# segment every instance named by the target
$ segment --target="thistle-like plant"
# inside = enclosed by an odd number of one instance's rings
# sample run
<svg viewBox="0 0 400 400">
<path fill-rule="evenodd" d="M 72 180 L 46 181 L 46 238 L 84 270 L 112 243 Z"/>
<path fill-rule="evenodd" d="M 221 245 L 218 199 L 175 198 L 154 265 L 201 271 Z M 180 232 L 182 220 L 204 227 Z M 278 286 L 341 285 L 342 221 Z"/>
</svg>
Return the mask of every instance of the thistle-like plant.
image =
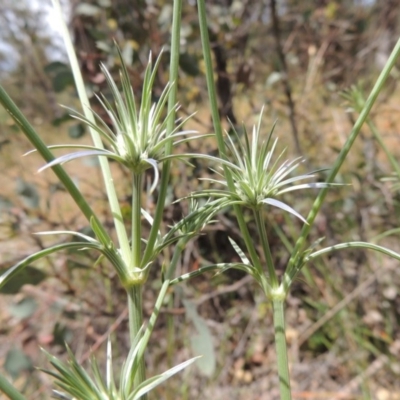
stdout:
<svg viewBox="0 0 400 400">
<path fill-rule="evenodd" d="M 83 400 L 138 400 L 159 385 L 174 375 L 194 362 L 200 357 L 192 358 L 156 376 L 147 379 L 135 387 L 134 384 L 134 378 L 138 371 L 140 362 L 139 361 L 147 344 L 148 336 L 143 335 L 143 329 L 141 329 L 135 338 L 128 355 L 122 366 L 118 384 L 114 377 L 114 366 L 112 358 L 112 354 L 111 341 L 109 340 L 107 346 L 106 370 L 105 377 L 103 375 L 96 360 L 93 356 L 90 361 L 92 374 L 90 374 L 81 366 L 71 350 L 67 347 L 69 359 L 67 364 L 61 361 L 57 358 L 45 352 L 51 364 L 57 371 L 47 370 L 43 371 L 55 378 L 55 384 L 63 391 L 53 390 L 54 397 L 59 399 L 70 400 L 78 399 Z"/>
<path fill-rule="evenodd" d="M 304 218 L 289 205 L 278 199 L 282 194 L 293 191 L 303 189 L 328 187 L 333 185 L 322 182 L 297 183 L 297 182 L 314 179 L 321 170 L 295 176 L 290 175 L 305 161 L 303 157 L 282 161 L 286 148 L 276 157 L 274 156 L 277 146 L 278 139 L 272 140 L 275 124 L 271 129 L 265 141 L 261 139 L 261 134 L 262 111 L 260 112 L 257 125 L 253 126 L 251 139 L 245 127 L 243 127 L 243 134 L 239 134 L 233 126 L 232 133 L 226 135 L 226 144 L 232 156 L 230 162 L 224 163 L 232 177 L 234 184 L 234 190 L 230 190 L 226 180 L 211 180 L 226 187 L 226 189 L 214 189 L 201 192 L 216 197 L 224 197 L 230 199 L 231 204 L 239 204 L 258 212 L 266 205 L 277 207 L 294 215 L 305 222 Z M 224 176 L 221 172 L 217 174 Z"/>
<path fill-rule="evenodd" d="M 62 164 L 77 158 L 91 156 L 104 156 L 115 160 L 124 165 L 135 174 L 139 175 L 152 166 L 156 175 L 151 190 L 158 184 L 158 169 L 157 164 L 165 160 L 165 149 L 169 141 L 175 146 L 186 141 L 194 139 L 194 136 L 185 137 L 197 133 L 194 130 L 180 130 L 190 116 L 176 121 L 176 125 L 171 134 L 167 135 L 167 122 L 171 114 L 175 114 L 178 109 L 177 105 L 166 113 L 166 105 L 169 94 L 173 87 L 174 82 L 168 82 L 161 94 L 157 102 L 153 102 L 153 88 L 156 77 L 158 66 L 161 60 L 161 54 L 157 59 L 153 68 L 151 53 L 144 75 L 140 106 L 137 106 L 134 92 L 129 79 L 129 74 L 121 53 L 117 47 L 121 65 L 120 77 L 122 89 L 122 93 L 105 65 L 101 65 L 101 69 L 106 78 L 113 99 L 111 103 L 104 95 L 96 96 L 111 122 L 112 128 L 110 128 L 101 116 L 92 110 L 95 117 L 96 124 L 83 115 L 73 110 L 71 116 L 85 124 L 100 134 L 108 148 L 106 149 L 88 145 L 61 145 L 49 146 L 50 149 L 65 148 L 82 149 L 79 151 L 61 156 L 42 167 L 40 171 L 58 164 Z M 175 155 L 168 155 L 168 159 L 173 158 Z M 183 158 L 182 154 L 175 157 Z"/>
</svg>

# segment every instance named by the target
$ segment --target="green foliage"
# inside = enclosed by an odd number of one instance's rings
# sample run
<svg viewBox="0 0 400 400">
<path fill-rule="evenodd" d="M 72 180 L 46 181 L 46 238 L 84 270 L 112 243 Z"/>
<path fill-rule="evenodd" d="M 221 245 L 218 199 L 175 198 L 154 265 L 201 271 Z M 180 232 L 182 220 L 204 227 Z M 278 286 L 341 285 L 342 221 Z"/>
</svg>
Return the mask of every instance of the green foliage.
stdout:
<svg viewBox="0 0 400 400">
<path fill-rule="evenodd" d="M 253 129 L 251 142 L 245 127 L 243 135 L 243 144 L 237 131 L 233 127 L 232 131 L 236 141 L 231 135 L 227 135 L 227 147 L 233 156 L 232 162 L 226 165 L 233 179 L 235 191 L 210 190 L 201 192 L 207 195 L 230 198 L 230 204 L 240 204 L 257 211 L 265 205 L 277 207 L 294 215 L 306 223 L 304 218 L 291 207 L 276 198 L 284 193 L 297 190 L 311 188 L 323 188 L 333 186 L 323 182 L 294 184 L 298 181 L 311 179 L 316 177 L 315 173 L 311 173 L 289 177 L 304 161 L 302 156 L 291 161 L 287 160 L 282 162 L 283 152 L 273 161 L 277 138 L 270 147 L 270 142 L 274 129 L 271 130 L 266 141 L 260 142 L 260 134 L 262 113 L 261 111 L 258 123 Z M 224 186 L 228 186 L 226 181 L 216 181 Z"/>
<path fill-rule="evenodd" d="M 217 95 L 222 99 L 221 78 L 226 78 L 226 63 L 220 49 L 214 44 L 214 56 L 218 69 L 218 91 L 215 83 L 210 39 L 239 26 L 242 7 L 236 1 L 232 17 L 220 6 L 215 7 L 215 19 L 207 20 L 205 1 L 198 0 L 199 23 L 212 117 L 220 156 L 179 152 L 178 146 L 195 138 L 192 130 L 182 130 L 188 119 L 177 119 L 178 64 L 187 76 L 196 77 L 200 71 L 197 55 L 180 45 L 182 1 L 176 0 L 172 12 L 173 23 L 170 56 L 170 74 L 168 82 L 154 99 L 162 61 L 160 53 L 153 68 L 151 54 L 143 75 L 143 85 L 139 97 L 132 83 L 128 64 L 142 56 L 133 55 L 129 46 L 117 51 L 122 93 L 109 68 L 102 64 L 100 71 L 108 85 L 111 96 L 103 95 L 98 99 L 102 108 L 101 113 L 91 109 L 87 103 L 87 94 L 67 29 L 59 17 L 72 69 L 59 62 L 48 64 L 46 71 L 52 79 L 54 91 L 61 92 L 74 80 L 85 114 L 72 113 L 78 124 L 70 127 L 71 137 L 80 138 L 86 125 L 93 136 L 93 145 L 45 145 L 36 132 L 1 87 L 0 101 L 47 163 L 40 171 L 51 167 L 88 220 L 93 234 L 68 229 L 42 232 L 41 235 L 73 236 L 75 240 L 43 248 L 2 273 L 0 277 L 0 288 L 6 293 L 16 293 L 24 283 L 23 273 L 32 273 L 31 263 L 59 251 L 95 251 L 113 267 L 120 284 L 126 291 L 129 312 L 130 349 L 118 377 L 114 378 L 114 365 L 110 340 L 107 347 L 105 375 L 93 356 L 90 370 L 85 369 L 67 346 L 69 361 L 65 363 L 48 354 L 49 360 L 54 369 L 46 372 L 54 378 L 61 391 L 55 391 L 55 396 L 64 399 L 88 399 L 128 400 L 145 399 L 149 391 L 197 360 L 193 358 L 151 378 L 146 377 L 144 355 L 168 290 L 172 286 L 209 271 L 220 273 L 233 269 L 250 274 L 260 286 L 267 301 L 272 305 L 281 400 L 289 400 L 291 396 L 285 329 L 284 303 L 294 281 L 304 266 L 317 258 L 338 250 L 353 248 L 371 249 L 400 260 L 400 255 L 382 246 L 358 241 L 350 241 L 316 250 L 319 240 L 307 248 L 308 236 L 327 193 L 352 146 L 400 52 L 399 41 L 367 100 L 354 91 L 348 95 L 355 103 L 360 115 L 325 182 L 307 182 L 316 177 L 315 173 L 293 175 L 305 159 L 283 160 L 284 150 L 276 157 L 277 140 L 272 141 L 273 128 L 264 140 L 261 132 L 262 112 L 250 135 L 244 127 L 242 136 L 235 128 L 224 138 Z M 176 276 L 177 266 L 187 243 L 228 208 L 232 207 L 244 244 L 243 248 L 230 238 L 230 243 L 241 261 L 206 265 L 188 273 Z M 184 196 L 191 201 L 188 213 L 170 227 L 164 224 L 163 217 L 171 171 L 170 160 L 190 158 L 217 162 L 220 179 L 210 179 L 211 188 Z M 60 164 L 88 156 L 99 157 L 117 240 L 108 231 Z M 296 242 L 293 247 L 282 229 L 280 237 L 291 256 L 282 273 L 278 270 L 269 237 L 264 211 L 266 205 L 278 208 L 297 217 L 305 223 L 300 233 L 294 235 Z M 194 353 L 205 355 L 199 367 L 205 376 L 211 377 L 216 369 L 216 357 L 211 334 L 205 321 L 190 302 L 184 301 L 187 317 L 193 324 L 197 333 L 190 342 Z M 125 226 L 107 158 L 117 161 L 123 166 L 131 184 L 130 233 Z M 143 324 L 143 290 L 160 254 L 164 256 L 160 287 L 148 324 Z M 279 199 L 285 193 L 310 188 L 321 189 L 307 218 Z M 17 350 L 10 350 L 4 367 L 13 378 L 31 367 L 30 360 Z M 103 1 L 96 4 L 87 2 L 78 5 L 76 15 L 94 21 L 113 7 L 111 2 Z M 22 180 L 17 183 L 17 189 L 27 208 L 39 209 L 40 198 L 35 186 Z M 20 318 L 30 315 L 36 307 L 29 300 L 13 307 L 12 313 Z M 63 324 L 55 324 L 53 331 L 54 343 L 61 344 L 68 339 L 68 330 Z M 95 25 L 87 30 L 94 40 L 107 38 Z M 75 149 L 79 151 L 54 158 L 51 149 Z M 140 7 L 136 15 L 139 29 L 144 26 L 145 15 Z M 336 4 L 330 3 L 326 10 L 328 20 L 336 13 Z M 325 337 L 313 336 L 319 346 L 330 346 Z M 155 212 L 145 209 L 146 201 L 155 201 Z M 0 378 L 0 387 L 5 393 L 10 390 L 7 382 Z M 146 182 L 147 172 L 153 172 L 152 184 Z M 255 228 L 249 224 L 248 208 L 255 223 Z M 210 28 L 215 20 L 220 22 L 221 28 Z M 107 43 L 102 42 L 99 47 L 108 52 Z M 283 72 L 279 76 L 282 82 L 288 84 Z M 60 4 L 55 0 L 54 4 L 61 16 Z M 207 197 L 205 203 L 195 203 L 201 197 Z M 160 163 L 162 167 L 161 182 L 158 177 Z M 306 13 L 306 20 L 313 18 Z M 36 283 L 44 279 L 44 273 Z M 66 118 L 60 117 L 58 123 Z"/>
</svg>

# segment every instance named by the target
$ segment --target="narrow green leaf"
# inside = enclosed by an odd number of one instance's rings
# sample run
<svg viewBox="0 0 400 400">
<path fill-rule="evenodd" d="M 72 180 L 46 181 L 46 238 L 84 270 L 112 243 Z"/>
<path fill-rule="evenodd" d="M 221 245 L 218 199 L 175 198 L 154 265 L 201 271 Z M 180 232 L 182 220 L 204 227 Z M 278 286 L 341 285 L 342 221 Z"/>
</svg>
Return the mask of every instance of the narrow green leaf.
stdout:
<svg viewBox="0 0 400 400">
<path fill-rule="evenodd" d="M 174 375 L 193 363 L 201 357 L 197 356 L 178 365 L 168 370 L 157 376 L 151 378 L 147 380 L 137 387 L 133 393 L 128 398 L 128 400 L 138 400 L 144 395 Z"/>
<path fill-rule="evenodd" d="M 228 237 L 229 241 L 234 249 L 241 259 L 244 264 L 247 265 L 251 265 L 250 261 L 249 260 L 246 256 L 244 252 L 240 249 L 239 245 L 230 237 Z"/>
<path fill-rule="evenodd" d="M 30 264 L 44 257 L 53 253 L 61 250 L 76 249 L 82 249 L 86 247 L 89 247 L 100 250 L 96 245 L 90 243 L 74 242 L 69 243 L 65 243 L 56 245 L 46 249 L 40 251 L 34 254 L 29 256 L 4 272 L 0 277 L 0 289 L 11 279 L 25 268 Z"/>
<path fill-rule="evenodd" d="M 91 156 L 103 156 L 115 159 L 119 161 L 123 161 L 123 159 L 111 151 L 98 149 L 99 150 L 89 150 L 72 153 L 61 156 L 52 161 L 39 169 L 38 172 L 41 172 L 47 169 L 56 165 L 60 165 L 62 164 L 79 158 Z"/>
<path fill-rule="evenodd" d="M 104 235 L 102 230 L 99 225 L 98 221 L 94 218 L 90 218 L 90 225 L 93 231 L 100 242 L 104 247 L 109 248 L 113 244 L 108 235 Z"/>
<path fill-rule="evenodd" d="M 307 224 L 307 221 L 297 212 L 291 207 L 284 203 L 278 200 L 271 198 L 266 198 L 268 199 L 264 199 L 261 201 L 265 204 L 268 204 L 279 208 L 292 214 L 297 217 L 305 223 Z"/>
</svg>

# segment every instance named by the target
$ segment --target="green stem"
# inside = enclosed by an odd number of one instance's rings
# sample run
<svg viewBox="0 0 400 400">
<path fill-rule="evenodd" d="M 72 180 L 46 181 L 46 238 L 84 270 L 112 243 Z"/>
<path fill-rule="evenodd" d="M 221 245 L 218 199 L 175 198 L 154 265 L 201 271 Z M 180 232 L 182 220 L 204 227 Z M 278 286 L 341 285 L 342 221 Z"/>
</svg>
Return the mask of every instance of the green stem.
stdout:
<svg viewBox="0 0 400 400">
<path fill-rule="evenodd" d="M 372 243 L 364 242 L 348 242 L 346 243 L 336 244 L 336 245 L 319 250 L 309 255 L 304 259 L 304 263 L 311 261 L 317 258 L 335 251 L 346 249 L 359 248 L 363 248 L 371 250 L 376 251 L 389 256 L 399 261 L 400 261 L 400 254 L 394 251 L 378 245 Z"/>
<path fill-rule="evenodd" d="M 270 281 L 270 284 L 273 289 L 278 288 L 279 284 L 275 269 L 269 244 L 267 234 L 265 227 L 265 223 L 262 216 L 262 209 L 258 210 L 255 210 L 254 213 L 257 229 L 260 237 L 263 250 L 265 257 L 266 262 Z M 267 297 L 270 293 L 266 293 Z"/>
<path fill-rule="evenodd" d="M 152 315 L 151 315 L 146 329 L 143 335 L 143 342 L 138 352 L 138 357 L 142 358 L 155 325 L 157 319 L 164 301 L 165 296 L 168 290 L 170 284 L 170 280 L 165 280 L 162 286 L 158 295 L 157 299 Z"/>
<path fill-rule="evenodd" d="M 175 351 L 175 345 L 176 341 L 175 336 L 175 332 L 174 315 L 169 313 L 166 315 L 167 321 L 167 364 L 169 369 L 173 366 L 173 362 Z M 174 296 L 170 296 L 168 304 L 169 309 L 173 309 L 174 305 Z M 168 399 L 170 398 L 170 390 L 168 390 L 166 394 Z"/>
<path fill-rule="evenodd" d="M 101 168 L 106 190 L 111 211 L 123 259 L 127 265 L 130 265 L 130 249 L 129 242 L 116 192 L 108 161 L 106 157 L 98 157 Z M 60 4 L 58 0 L 52 0 L 53 5 L 58 15 L 58 20 L 72 70 L 78 94 L 82 107 L 85 116 L 89 121 L 95 125 L 96 123 L 93 113 L 90 108 L 90 103 L 86 91 L 85 85 L 80 70 L 79 65 L 69 32 L 64 20 Z M 92 128 L 90 128 L 91 137 L 96 148 L 104 148 L 100 135 Z"/>
<path fill-rule="evenodd" d="M 167 124 L 167 136 L 170 135 L 174 128 L 176 116 L 175 109 L 177 101 L 177 88 L 180 47 L 181 14 L 182 6 L 182 0 L 173 0 L 173 14 L 170 59 L 170 73 L 169 82 L 174 84 L 169 94 L 168 103 L 168 112 L 169 118 Z M 170 161 L 168 160 L 163 162 L 161 181 L 159 191 L 157 204 L 153 222 L 142 259 L 142 267 L 146 266 L 153 254 L 154 248 L 163 217 L 170 176 Z M 164 151 L 166 157 L 172 152 L 172 142 L 168 141 Z"/>
<path fill-rule="evenodd" d="M 10 399 L 13 400 L 28 400 L 7 380 L 1 373 L 0 375 L 0 391 L 4 394 Z"/>
<path fill-rule="evenodd" d="M 359 116 L 352 129 L 349 137 L 341 151 L 326 181 L 328 183 L 332 183 L 345 160 L 360 131 L 362 126 L 366 120 L 381 90 L 400 54 L 400 39 L 399 39 L 390 56 L 385 66 L 377 80 Z M 317 197 L 307 218 L 307 224 L 304 224 L 301 232 L 293 250 L 287 268 L 287 273 L 283 282 L 284 290 L 287 291 L 291 282 L 298 271 L 297 264 L 302 254 L 302 249 L 313 225 L 315 219 L 323 203 L 329 188 L 323 188 Z"/>
<path fill-rule="evenodd" d="M 141 206 L 142 184 L 142 173 L 137 174 L 134 172 L 132 182 L 132 265 L 131 265 L 133 272 L 140 267 L 141 257 Z M 130 340 L 133 345 L 135 338 L 142 326 L 143 322 L 142 295 L 142 284 L 134 285 L 128 289 L 129 323 Z M 134 379 L 134 384 L 136 387 L 146 380 L 144 358 L 141 356 L 139 363 L 138 369 Z M 146 398 L 144 395 L 142 399 Z"/>
<path fill-rule="evenodd" d="M 209 95 L 210 105 L 214 128 L 220 156 L 222 159 L 227 160 L 226 150 L 218 108 L 217 98 L 215 84 L 208 30 L 205 4 L 204 0 L 197 0 L 201 39 L 203 48 L 203 54 L 205 63 L 207 87 Z M 262 268 L 259 258 L 250 235 L 241 209 L 239 205 L 234 205 L 233 207 L 237 221 L 248 251 L 254 266 L 261 272 Z M 235 192 L 234 182 L 228 167 L 223 165 L 225 177 L 226 177 L 228 187 L 231 192 Z"/>
<path fill-rule="evenodd" d="M 187 237 L 181 237 L 183 238 L 179 239 L 174 249 L 174 253 L 167 270 L 166 271 L 165 275 L 165 279 L 169 280 L 173 279 L 173 276 L 176 270 L 176 267 L 179 260 L 184 249 L 185 249 L 187 242 L 191 239 Z"/>
<path fill-rule="evenodd" d="M 136 285 L 127 289 L 128 298 L 129 316 L 129 327 L 130 339 L 131 343 L 134 343 L 135 338 L 143 324 L 142 294 L 142 285 Z M 139 364 L 137 372 L 134 378 L 134 386 L 136 387 L 140 384 L 145 381 L 146 377 L 145 372 L 145 364 L 143 354 L 141 355 Z M 145 399 L 144 395 L 141 399 Z"/>
<path fill-rule="evenodd" d="M 133 178 L 132 187 L 132 263 L 133 269 L 140 268 L 141 262 L 141 206 L 142 184 L 142 174 L 134 174 Z"/>
<path fill-rule="evenodd" d="M 52 162 L 55 158 L 51 151 L 47 147 L 35 130 L 15 104 L 1 85 L 0 86 L 0 102 L 16 123 L 21 129 L 25 135 L 46 162 Z M 60 165 L 56 165 L 51 168 L 64 186 L 84 215 L 89 222 L 92 217 L 95 218 L 102 233 L 111 243 L 111 239 L 87 202 L 70 177 Z"/>
<path fill-rule="evenodd" d="M 285 333 L 284 299 L 280 298 L 272 298 L 273 308 L 273 317 L 275 336 L 275 340 L 277 356 L 277 363 L 278 369 L 281 400 L 290 400 L 291 398 L 290 377 L 289 373 L 288 358 L 287 347 Z"/>
</svg>

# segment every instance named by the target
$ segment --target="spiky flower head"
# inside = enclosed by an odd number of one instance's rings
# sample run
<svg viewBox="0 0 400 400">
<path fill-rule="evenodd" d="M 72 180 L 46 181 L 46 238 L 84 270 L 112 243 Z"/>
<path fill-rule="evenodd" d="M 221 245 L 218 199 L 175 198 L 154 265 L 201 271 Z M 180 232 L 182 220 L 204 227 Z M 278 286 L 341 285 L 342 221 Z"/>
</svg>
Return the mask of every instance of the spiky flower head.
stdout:
<svg viewBox="0 0 400 400">
<path fill-rule="evenodd" d="M 277 199 L 284 193 L 297 190 L 311 188 L 320 188 L 333 186 L 320 182 L 297 183 L 301 181 L 305 181 L 315 178 L 318 171 L 294 176 L 290 175 L 304 162 L 304 158 L 298 157 L 292 160 L 282 160 L 286 149 L 281 152 L 278 157 L 274 158 L 274 153 L 277 146 L 278 138 L 272 141 L 273 127 L 265 141 L 260 137 L 262 113 L 261 111 L 257 124 L 253 127 L 251 140 L 245 128 L 241 138 L 236 130 L 232 128 L 232 134 L 227 134 L 227 147 L 232 155 L 232 159 L 224 164 L 232 178 L 234 185 L 233 191 L 225 179 L 216 181 L 225 186 L 227 190 L 211 190 L 206 192 L 216 197 L 229 197 L 232 204 L 239 204 L 253 209 L 258 210 L 266 205 L 270 205 L 291 213 L 305 222 L 304 218 L 290 206 Z"/>
<path fill-rule="evenodd" d="M 166 149 L 185 141 L 193 139 L 191 135 L 196 131 L 182 131 L 181 128 L 188 118 L 176 121 L 172 132 L 167 132 L 167 123 L 169 119 L 177 110 L 178 106 L 173 107 L 166 113 L 166 105 L 170 93 L 175 83 L 167 83 L 157 102 L 153 102 L 153 88 L 159 63 L 161 59 L 161 54 L 157 59 L 153 68 L 151 54 L 144 75 L 140 106 L 138 107 L 130 81 L 128 71 L 124 63 L 121 53 L 118 48 L 121 65 L 120 77 L 122 89 L 122 94 L 110 73 L 104 65 L 101 66 L 112 94 L 112 102 L 103 95 L 97 97 L 111 122 L 111 128 L 98 114 L 93 111 L 95 122 L 74 111 L 71 116 L 81 121 L 100 134 L 109 149 L 100 148 L 92 146 L 78 145 L 64 145 L 50 146 L 50 148 L 79 148 L 83 150 L 62 156 L 44 166 L 41 170 L 81 157 L 92 156 L 106 156 L 121 163 L 138 175 L 150 167 L 154 168 L 157 183 L 158 173 L 157 164 L 167 158 L 174 157 L 167 154 Z"/>
</svg>

